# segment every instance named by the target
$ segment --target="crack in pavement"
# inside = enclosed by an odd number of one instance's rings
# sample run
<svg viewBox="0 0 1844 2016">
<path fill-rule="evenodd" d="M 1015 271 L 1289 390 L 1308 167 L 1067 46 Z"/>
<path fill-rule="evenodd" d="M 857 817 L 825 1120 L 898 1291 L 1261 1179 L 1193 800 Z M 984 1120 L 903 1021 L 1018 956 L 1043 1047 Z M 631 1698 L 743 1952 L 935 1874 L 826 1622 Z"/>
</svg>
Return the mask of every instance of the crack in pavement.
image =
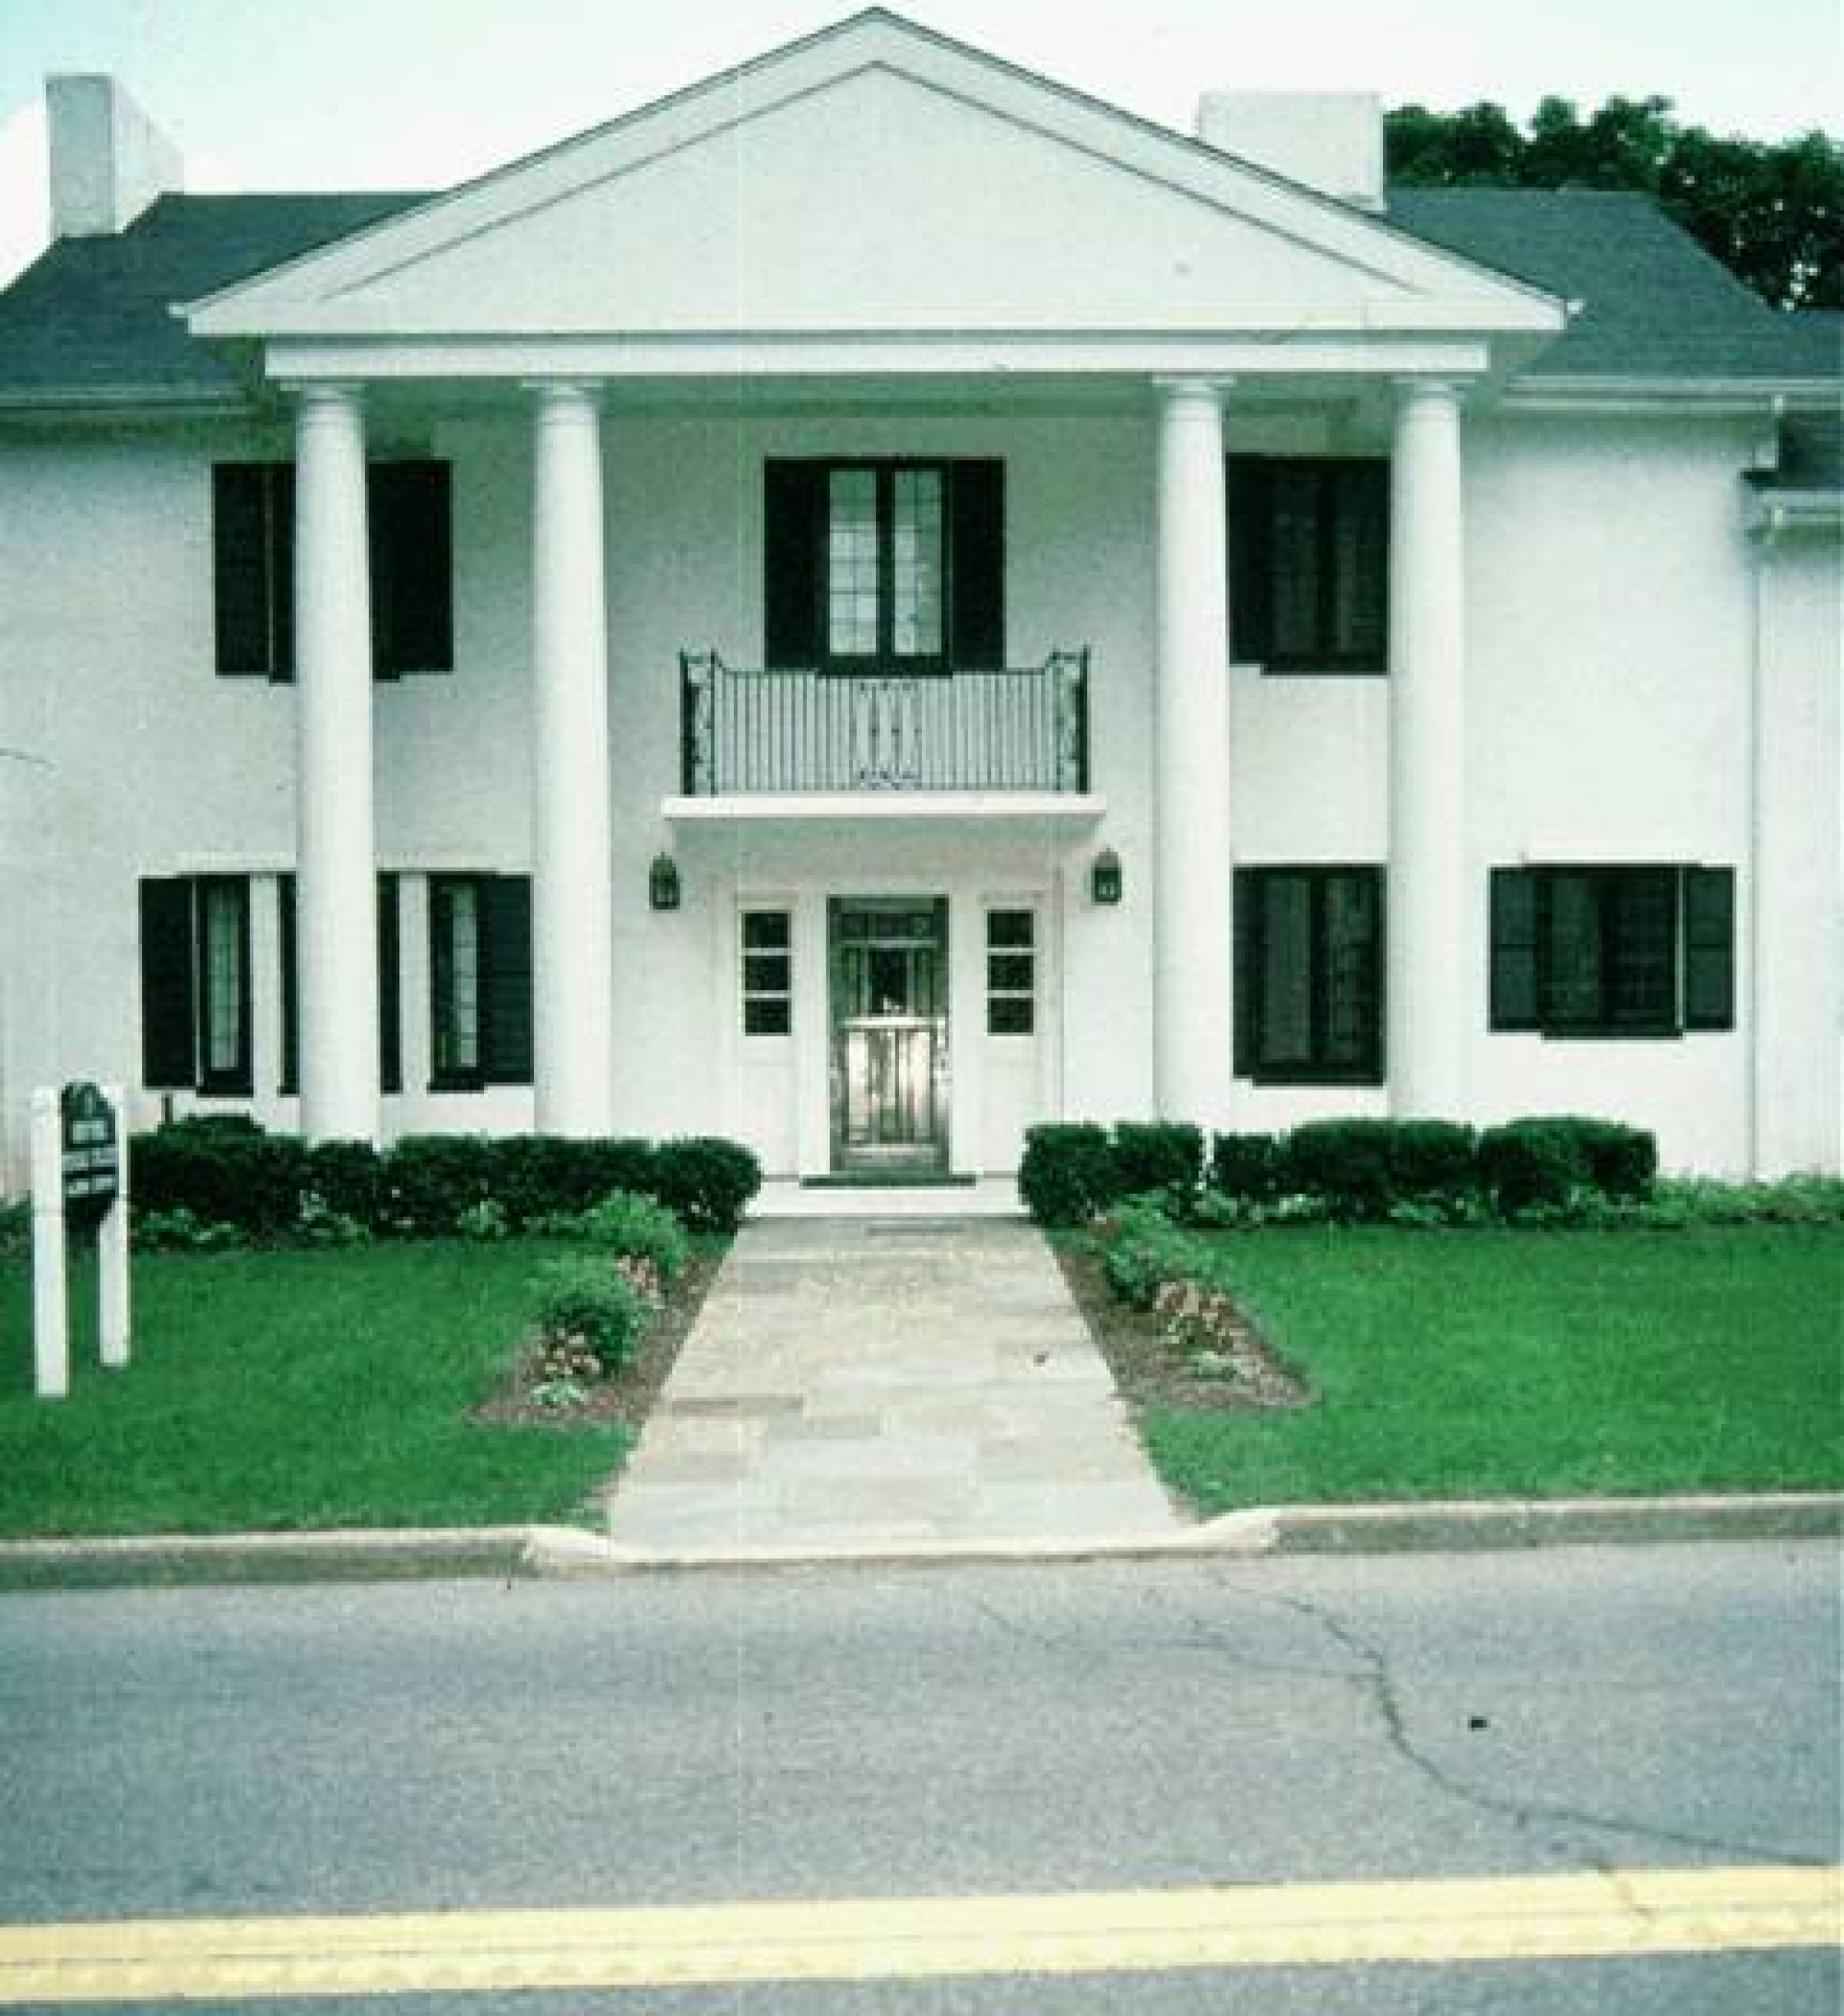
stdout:
<svg viewBox="0 0 1844 2016">
<path fill-rule="evenodd" d="M 1330 1607 L 1302 1597 L 1247 1590 L 1218 1577 L 1219 1586 L 1254 1601 L 1278 1607 L 1311 1621 L 1357 1663 L 1346 1676 L 1371 1703 L 1391 1751 L 1436 1791 L 1476 1810 L 1500 1818 L 1566 1862 L 1580 1862 L 1617 1885 L 1636 1910 L 1643 1907 L 1624 1890 L 1622 1871 L 1606 1852 L 1568 1833 L 1579 1830 L 1748 1859 L 1770 1866 L 1828 1867 L 1825 1856 L 1666 1827 L 1557 1801 L 1512 1798 L 1463 1778 L 1422 1747 L 1410 1732 L 1401 1692 L 1386 1652 L 1359 1634 Z"/>
</svg>

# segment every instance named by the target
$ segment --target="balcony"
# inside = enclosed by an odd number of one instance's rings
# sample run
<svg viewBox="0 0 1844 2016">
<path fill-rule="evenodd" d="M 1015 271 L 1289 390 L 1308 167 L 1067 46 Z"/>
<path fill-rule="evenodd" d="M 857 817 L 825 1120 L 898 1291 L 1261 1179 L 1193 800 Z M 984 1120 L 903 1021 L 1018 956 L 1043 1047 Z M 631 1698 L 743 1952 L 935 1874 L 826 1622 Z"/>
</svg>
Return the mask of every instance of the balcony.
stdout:
<svg viewBox="0 0 1844 2016">
<path fill-rule="evenodd" d="M 1087 650 L 1053 652 L 1041 666 L 928 673 L 734 668 L 714 653 L 681 653 L 681 791 L 687 800 L 762 796 L 954 794 L 1011 797 L 1081 796 L 1088 791 Z"/>
</svg>

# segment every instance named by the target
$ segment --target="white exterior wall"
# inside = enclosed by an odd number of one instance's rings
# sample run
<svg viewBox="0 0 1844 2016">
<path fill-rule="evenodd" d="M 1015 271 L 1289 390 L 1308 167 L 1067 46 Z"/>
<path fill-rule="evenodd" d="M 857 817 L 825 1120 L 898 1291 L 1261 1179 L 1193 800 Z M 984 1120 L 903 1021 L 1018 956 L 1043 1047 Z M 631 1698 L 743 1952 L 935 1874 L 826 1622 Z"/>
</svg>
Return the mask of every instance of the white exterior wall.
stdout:
<svg viewBox="0 0 1844 2016">
<path fill-rule="evenodd" d="M 622 1132 L 738 1131 L 775 1168 L 823 1166 L 824 897 L 883 892 L 949 896 L 955 918 L 956 1167 L 1001 1166 L 1028 1111 L 1112 1120 L 1152 1108 L 1152 693 L 1156 403 L 1105 417 L 636 417 L 611 400 L 605 421 L 612 807 L 614 1125 Z M 1742 483 L 1748 430 L 1717 422 L 1467 417 L 1463 424 L 1467 561 L 1469 883 L 1476 892 L 1467 1081 L 1479 1121 L 1538 1110 L 1605 1111 L 1655 1127 L 1667 1166 L 1741 1171 L 1751 1161 L 1749 696 L 1756 645 Z M 238 429 L 9 438 L 0 444 L 0 1083 L 14 1182 L 19 1181 L 29 1088 L 78 1073 L 135 1083 L 139 1074 L 136 878 L 190 871 L 275 873 L 293 861 L 293 689 L 212 673 L 209 465 L 214 457 L 287 453 L 285 439 Z M 1108 801 L 1099 826 L 1046 831 L 920 819 L 668 827 L 660 802 L 679 789 L 679 649 L 714 647 L 739 667 L 762 661 L 762 464 L 770 455 L 1001 455 L 1006 462 L 1008 661 L 1036 664 L 1055 646 L 1091 646 L 1091 788 Z M 454 461 L 455 671 L 374 690 L 379 867 L 408 871 L 402 916 L 405 1094 L 384 1099 L 384 1131 L 529 1126 L 530 1091 L 430 1094 L 422 870 L 530 867 L 530 430 L 521 407 L 432 428 L 426 448 Z M 1485 1030 L 1486 869 L 1523 860 L 1724 862 L 1737 868 L 1738 1031 L 1671 1042 L 1554 1043 Z M 1379 678 L 1270 678 L 1232 668 L 1226 765 L 1233 861 L 1384 861 L 1389 684 Z M 1835 607 L 1823 590 L 1836 547 L 1818 541 L 1786 561 L 1770 657 L 1797 670 L 1815 729 L 1832 708 L 1832 764 L 1811 774 L 1800 829 L 1834 837 L 1800 915 L 1828 915 L 1834 978 L 1838 909 Z M 973 921 L 985 902 L 1040 905 L 1040 1031 L 1028 1066 L 986 1039 Z M 796 911 L 797 1035 L 743 1040 L 737 1018 L 736 911 L 756 900 Z M 1275 1128 L 1318 1114 L 1384 1111 L 1384 1090 L 1231 1086 L 1227 1031 L 1223 1061 L 1232 1126 Z M 291 1126 L 296 1103 L 278 1097 L 272 886 L 254 892 L 258 1117 Z M 1330 434 L 1322 419 L 1254 421 L 1229 398 L 1230 450 L 1381 452 L 1384 441 Z M 1835 1039 L 1827 1122 L 1767 1156 L 1786 1164 L 1837 1158 Z M 663 916 L 648 909 L 647 864 L 663 850 L 680 863 L 684 907 Z M 1087 868 L 1103 844 L 1121 856 L 1126 900 L 1115 910 L 1091 903 Z M 1765 1072 L 1764 1097 L 1804 1100 Z M 1836 990 L 1811 1013 L 1835 1030 Z"/>
</svg>

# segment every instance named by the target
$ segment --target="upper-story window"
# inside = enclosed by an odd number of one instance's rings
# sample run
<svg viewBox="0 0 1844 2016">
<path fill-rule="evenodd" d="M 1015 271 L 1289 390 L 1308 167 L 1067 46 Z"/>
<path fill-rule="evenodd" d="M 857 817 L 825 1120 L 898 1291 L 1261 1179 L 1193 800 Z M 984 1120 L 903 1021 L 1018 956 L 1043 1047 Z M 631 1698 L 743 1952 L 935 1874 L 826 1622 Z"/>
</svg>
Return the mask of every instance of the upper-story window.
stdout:
<svg viewBox="0 0 1844 2016">
<path fill-rule="evenodd" d="M 366 472 L 373 671 L 376 677 L 452 670 L 454 662 L 450 469 L 444 461 L 373 463 Z M 215 663 L 218 673 L 290 680 L 294 673 L 294 603 L 295 472 L 290 463 L 221 463 L 213 467 Z"/>
<path fill-rule="evenodd" d="M 1731 868 L 1649 865 L 1570 865 L 1495 868 L 1491 875 L 1490 1024 L 1495 1031 L 1531 1030 L 1550 1037 L 1673 1037 L 1688 1031 L 1726 1030 L 1733 1027 L 1733 874 Z"/>
<path fill-rule="evenodd" d="M 1232 651 L 1235 659 L 1280 673 L 1382 673 L 1388 666 L 1389 466 L 1381 459 L 1230 457 L 1228 495 Z"/>
<path fill-rule="evenodd" d="M 998 667 L 1004 664 L 1003 465 L 996 461 L 775 460 L 766 464 L 764 493 L 764 660 L 772 668 L 885 669 L 919 673 Z"/>
</svg>

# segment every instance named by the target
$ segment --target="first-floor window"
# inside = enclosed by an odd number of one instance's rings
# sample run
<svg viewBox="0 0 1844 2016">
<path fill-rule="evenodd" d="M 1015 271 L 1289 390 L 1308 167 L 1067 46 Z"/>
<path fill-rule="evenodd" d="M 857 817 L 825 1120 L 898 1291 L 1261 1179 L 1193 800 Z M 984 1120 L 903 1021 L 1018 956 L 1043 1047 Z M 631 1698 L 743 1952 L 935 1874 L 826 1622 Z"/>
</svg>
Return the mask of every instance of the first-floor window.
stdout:
<svg viewBox="0 0 1844 2016">
<path fill-rule="evenodd" d="M 398 876 L 381 872 L 376 884 L 380 1091 L 393 1095 L 402 1091 Z M 281 973 L 281 1093 L 291 1096 L 299 1088 L 299 967 L 296 878 L 289 873 L 277 878 L 278 929 Z"/>
<path fill-rule="evenodd" d="M 153 1090 L 190 1090 L 207 1095 L 247 1096 L 253 1091 L 248 878 L 202 876 L 143 879 L 139 887 L 143 1084 Z"/>
<path fill-rule="evenodd" d="M 743 1033 L 750 1035 L 784 1036 L 791 1032 L 791 914 L 786 909 L 745 911 L 741 920 L 741 981 Z"/>
<path fill-rule="evenodd" d="M 431 876 L 429 886 L 431 1083 L 435 1089 L 469 1090 L 494 1083 L 530 1083 L 532 1077 L 532 985 L 529 878 L 469 874 Z"/>
<path fill-rule="evenodd" d="M 987 1032 L 995 1035 L 1029 1035 L 1034 1032 L 1036 987 L 1035 914 L 1028 908 L 1006 908 L 987 911 L 986 930 Z"/>
<path fill-rule="evenodd" d="M 1727 867 L 1644 865 L 1571 865 L 1498 868 L 1492 871 L 1490 1020 L 1495 1031 L 1529 1030 L 1552 1037 L 1674 1037 L 1685 1032 L 1733 1027 L 1733 873 Z"/>
<path fill-rule="evenodd" d="M 1269 1083 L 1380 1083 L 1383 1073 L 1382 1006 L 1383 878 L 1378 867 L 1301 865 L 1242 868 L 1235 875 L 1235 1066 L 1236 1075 Z"/>
</svg>

